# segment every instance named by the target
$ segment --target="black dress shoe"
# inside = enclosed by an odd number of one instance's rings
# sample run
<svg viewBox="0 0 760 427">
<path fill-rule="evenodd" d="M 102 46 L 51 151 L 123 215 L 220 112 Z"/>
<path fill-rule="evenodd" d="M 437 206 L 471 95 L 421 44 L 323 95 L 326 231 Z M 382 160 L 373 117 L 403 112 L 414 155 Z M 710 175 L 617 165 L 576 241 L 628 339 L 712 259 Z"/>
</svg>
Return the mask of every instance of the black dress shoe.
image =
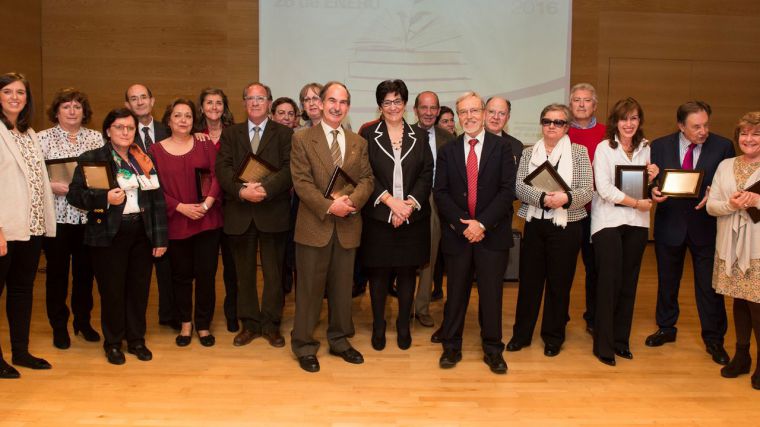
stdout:
<svg viewBox="0 0 760 427">
<path fill-rule="evenodd" d="M 727 353 L 722 344 L 718 343 L 706 343 L 706 351 L 711 355 L 714 362 L 720 365 L 727 365 L 730 359 Z"/>
<path fill-rule="evenodd" d="M 106 349 L 105 348 L 105 352 L 108 362 L 115 365 L 121 365 L 125 363 L 125 356 L 123 352 L 119 348 L 115 347 L 110 347 Z"/>
<path fill-rule="evenodd" d="M 46 370 L 52 368 L 51 364 L 42 358 L 38 358 L 34 356 L 27 352 L 28 353 L 18 354 L 19 355 L 14 354 L 12 357 L 12 364 L 25 367 L 32 369 L 39 370 Z"/>
<path fill-rule="evenodd" d="M 544 350 L 544 355 L 548 357 L 553 357 L 557 356 L 560 352 L 561 347 L 559 346 L 552 345 L 546 344 Z"/>
<path fill-rule="evenodd" d="M 652 347 L 657 347 L 669 342 L 674 342 L 676 339 L 676 332 L 667 330 L 660 328 L 654 333 L 646 338 L 645 345 Z"/>
<path fill-rule="evenodd" d="M 406 350 L 410 348 L 412 342 L 412 338 L 410 333 L 408 330 L 404 333 L 405 332 L 397 332 L 397 343 L 398 347 L 402 350 Z"/>
<path fill-rule="evenodd" d="M 0 358 L 0 379 L 15 379 L 20 378 L 20 373 L 13 367 L 7 363 L 4 359 Z"/>
<path fill-rule="evenodd" d="M 447 349 L 443 351 L 443 352 L 439 360 L 439 364 L 440 368 L 445 369 L 449 369 L 455 367 L 458 362 L 462 360 L 462 354 L 460 350 Z"/>
<path fill-rule="evenodd" d="M 760 390 L 760 375 L 753 375 L 751 378 L 751 384 L 754 390 L 755 389 Z"/>
<path fill-rule="evenodd" d="M 431 336 L 430 341 L 433 343 L 440 343 L 442 342 L 440 334 L 441 334 L 441 328 L 438 328 Z"/>
<path fill-rule="evenodd" d="M 77 336 L 81 332 L 84 339 L 89 342 L 98 342 L 101 338 L 99 333 L 93 329 L 89 323 L 78 325 L 76 323 L 74 326 L 74 335 Z"/>
<path fill-rule="evenodd" d="M 385 348 L 386 344 L 385 329 L 377 330 L 373 329 L 373 332 L 371 338 L 371 344 L 373 349 L 377 351 L 381 351 Z"/>
<path fill-rule="evenodd" d="M 341 352 L 334 351 L 332 348 L 329 352 L 332 355 L 340 357 L 345 361 L 352 364 L 362 364 L 364 361 L 363 357 L 360 352 L 359 352 L 352 347 L 349 348 Z"/>
<path fill-rule="evenodd" d="M 69 334 L 66 328 L 58 328 L 53 330 L 53 344 L 56 348 L 64 350 L 70 348 L 71 342 Z"/>
<path fill-rule="evenodd" d="M 633 359 L 633 355 L 630 350 L 631 349 L 616 349 L 615 352 L 616 355 L 625 359 L 629 359 L 629 360 Z"/>
<path fill-rule="evenodd" d="M 230 332 L 235 333 L 239 331 L 240 327 L 239 328 L 239 323 L 237 319 L 227 319 L 227 330 Z"/>
<path fill-rule="evenodd" d="M 512 352 L 520 351 L 522 348 L 527 346 L 530 344 L 524 344 L 517 341 L 513 338 L 508 343 L 506 347 L 506 350 Z"/>
<path fill-rule="evenodd" d="M 153 356 L 151 351 L 143 344 L 137 344 L 133 346 L 129 346 L 127 350 L 129 354 L 134 354 L 139 360 L 144 361 L 151 361 Z"/>
<path fill-rule="evenodd" d="M 304 370 L 312 373 L 320 371 L 320 366 L 317 358 L 314 354 L 305 356 L 298 357 L 299 366 Z"/>
<path fill-rule="evenodd" d="M 191 335 L 183 335 L 181 334 L 176 336 L 175 341 L 176 345 L 180 347 L 184 347 L 188 346 L 191 342 Z"/>
<path fill-rule="evenodd" d="M 205 347 L 211 347 L 215 345 L 215 339 L 214 335 L 210 334 L 208 335 L 202 336 L 198 336 L 200 344 Z"/>
<path fill-rule="evenodd" d="M 507 370 L 507 365 L 501 353 L 486 353 L 484 356 L 484 361 L 489 367 L 492 372 L 498 374 L 506 374 Z"/>
<path fill-rule="evenodd" d="M 616 361 L 614 357 L 609 357 L 597 356 L 598 360 L 603 363 L 610 366 L 616 366 Z"/>
</svg>

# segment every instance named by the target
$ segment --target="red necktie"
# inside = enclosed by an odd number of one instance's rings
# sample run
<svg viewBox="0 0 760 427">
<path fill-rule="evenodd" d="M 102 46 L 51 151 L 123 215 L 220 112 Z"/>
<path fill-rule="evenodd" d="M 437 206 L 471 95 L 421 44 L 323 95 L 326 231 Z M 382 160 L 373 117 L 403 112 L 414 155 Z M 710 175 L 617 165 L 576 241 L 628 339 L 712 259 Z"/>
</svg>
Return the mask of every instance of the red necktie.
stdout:
<svg viewBox="0 0 760 427">
<path fill-rule="evenodd" d="M 475 219 L 475 211 L 477 199 L 478 162 L 477 156 L 475 152 L 475 146 L 478 142 L 477 138 L 469 140 L 470 149 L 468 154 L 466 167 L 467 171 L 468 194 L 467 198 L 468 208 L 471 218 Z"/>
<path fill-rule="evenodd" d="M 688 147 L 686 152 L 684 158 L 682 165 L 682 169 L 688 170 L 692 170 L 694 169 L 693 160 L 693 152 L 696 145 L 697 144 L 691 143 Z"/>
</svg>

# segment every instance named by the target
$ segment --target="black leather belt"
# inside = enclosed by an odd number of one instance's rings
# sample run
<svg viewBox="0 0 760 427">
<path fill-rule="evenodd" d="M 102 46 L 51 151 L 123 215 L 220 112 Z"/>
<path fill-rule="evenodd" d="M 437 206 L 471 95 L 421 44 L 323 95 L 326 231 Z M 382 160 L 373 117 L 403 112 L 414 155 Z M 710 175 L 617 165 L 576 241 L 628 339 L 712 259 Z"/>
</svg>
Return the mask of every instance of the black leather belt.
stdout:
<svg viewBox="0 0 760 427">
<path fill-rule="evenodd" d="M 142 220 L 142 216 L 141 213 L 132 213 L 130 214 L 126 214 L 122 215 L 122 221 L 125 222 L 136 222 Z"/>
</svg>

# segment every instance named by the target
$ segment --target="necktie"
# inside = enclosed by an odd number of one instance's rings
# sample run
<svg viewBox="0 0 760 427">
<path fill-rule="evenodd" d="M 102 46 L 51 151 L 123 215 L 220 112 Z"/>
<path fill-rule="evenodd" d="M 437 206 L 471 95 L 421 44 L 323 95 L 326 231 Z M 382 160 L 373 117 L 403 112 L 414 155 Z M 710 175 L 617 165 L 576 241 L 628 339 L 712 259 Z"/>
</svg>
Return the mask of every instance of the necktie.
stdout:
<svg viewBox="0 0 760 427">
<path fill-rule="evenodd" d="M 471 218 L 475 219 L 475 210 L 477 199 L 478 162 L 477 156 L 475 152 L 475 146 L 478 142 L 477 138 L 469 140 L 470 149 L 468 154 L 466 167 L 467 173 L 467 183 L 468 187 L 467 200 L 469 213 Z"/>
<path fill-rule="evenodd" d="M 342 166 L 342 158 L 337 138 L 340 131 L 336 130 L 331 131 L 333 138 L 330 146 L 332 159 L 335 166 Z"/>
<path fill-rule="evenodd" d="M 260 131 L 260 127 L 256 126 L 255 128 L 254 126 L 254 134 L 252 139 L 251 140 L 251 145 L 252 151 L 255 155 L 257 153 L 260 143 L 260 137 L 259 133 Z"/>
<path fill-rule="evenodd" d="M 153 143 L 153 141 L 149 133 L 149 127 L 145 125 L 142 129 L 142 130 L 144 134 L 144 138 L 143 139 L 146 152 L 147 151 Z"/>
<path fill-rule="evenodd" d="M 694 169 L 693 160 L 693 153 L 694 149 L 697 145 L 693 143 L 691 144 L 690 144 L 686 151 L 682 165 L 682 169 L 690 170 Z"/>
</svg>

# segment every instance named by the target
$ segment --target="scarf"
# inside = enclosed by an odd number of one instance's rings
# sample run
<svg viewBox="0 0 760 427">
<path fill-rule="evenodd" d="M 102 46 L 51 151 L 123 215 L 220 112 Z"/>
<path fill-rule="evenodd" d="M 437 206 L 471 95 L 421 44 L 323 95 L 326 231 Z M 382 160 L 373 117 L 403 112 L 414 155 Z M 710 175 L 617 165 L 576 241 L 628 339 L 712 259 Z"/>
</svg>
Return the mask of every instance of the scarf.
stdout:
<svg viewBox="0 0 760 427">
<path fill-rule="evenodd" d="M 118 169 L 117 174 L 117 178 L 120 188 L 125 190 L 138 188 L 138 186 L 143 190 L 155 190 L 160 188 L 156 170 L 150 157 L 136 144 L 132 144 L 129 148 L 128 155 L 129 161 L 125 161 L 112 147 L 111 149 L 112 155 Z"/>
<path fill-rule="evenodd" d="M 716 251 L 720 260 L 725 263 L 725 272 L 730 278 L 732 271 L 732 266 L 736 263 L 740 271 L 745 274 L 750 265 L 752 236 L 749 229 L 753 222 L 746 210 L 747 209 L 740 209 L 731 215 L 731 232 L 724 235 L 721 241 L 716 242 Z M 748 188 L 760 179 L 760 168 L 747 179 L 744 187 Z M 737 190 L 735 182 L 733 184 L 723 196 L 727 198 Z"/>
<path fill-rule="evenodd" d="M 571 140 L 566 134 L 558 142 L 548 157 L 543 137 L 532 148 L 531 156 L 528 168 L 528 175 L 538 167 L 548 160 L 552 165 L 556 165 L 557 172 L 572 189 L 573 162 L 572 157 Z M 553 216 L 552 220 L 553 224 L 565 228 L 567 224 L 567 212 L 564 208 L 560 207 L 552 210 Z M 539 216 L 542 210 L 541 208 L 529 204 L 526 221 L 530 221 L 535 216 Z"/>
</svg>

